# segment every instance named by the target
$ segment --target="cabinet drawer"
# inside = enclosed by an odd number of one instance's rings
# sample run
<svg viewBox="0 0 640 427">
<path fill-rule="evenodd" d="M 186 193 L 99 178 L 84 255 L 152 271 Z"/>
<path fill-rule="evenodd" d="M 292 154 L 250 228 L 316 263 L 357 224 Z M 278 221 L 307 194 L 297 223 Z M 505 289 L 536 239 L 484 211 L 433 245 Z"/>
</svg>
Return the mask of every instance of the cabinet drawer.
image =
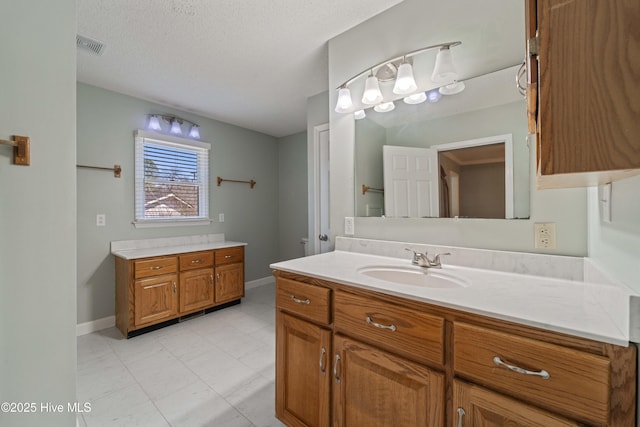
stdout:
<svg viewBox="0 0 640 427">
<path fill-rule="evenodd" d="M 330 324 L 330 300 L 331 290 L 327 288 L 312 285 L 284 278 L 278 278 L 277 285 L 276 304 L 278 308 L 324 324 Z"/>
<path fill-rule="evenodd" d="M 177 272 L 177 259 L 174 255 L 170 257 L 166 257 L 147 259 L 143 259 L 134 261 L 135 279 L 165 274 Z"/>
<path fill-rule="evenodd" d="M 454 323 L 454 369 L 456 374 L 532 403 L 563 413 L 584 421 L 607 425 L 610 399 L 610 362 L 607 358 L 543 342 L 462 323 Z"/>
<path fill-rule="evenodd" d="M 180 270 L 182 271 L 200 268 L 212 267 L 214 258 L 213 251 L 203 251 L 201 252 L 197 252 L 185 254 L 179 256 L 179 260 Z"/>
<path fill-rule="evenodd" d="M 444 318 L 367 297 L 363 297 L 340 291 L 335 292 L 335 308 L 334 317 L 335 327 L 347 334 L 382 347 L 396 353 L 421 362 L 431 362 L 440 365 L 444 365 Z"/>
<path fill-rule="evenodd" d="M 215 250 L 215 265 L 219 265 L 233 263 L 242 262 L 244 259 L 244 249 L 243 245 L 238 247 L 234 247 L 222 249 Z"/>
</svg>

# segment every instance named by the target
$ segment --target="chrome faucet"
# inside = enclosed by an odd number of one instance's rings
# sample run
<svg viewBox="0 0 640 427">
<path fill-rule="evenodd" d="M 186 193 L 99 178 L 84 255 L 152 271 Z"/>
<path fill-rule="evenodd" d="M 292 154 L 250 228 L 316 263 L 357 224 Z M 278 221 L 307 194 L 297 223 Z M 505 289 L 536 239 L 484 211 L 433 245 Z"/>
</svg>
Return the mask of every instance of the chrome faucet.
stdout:
<svg viewBox="0 0 640 427">
<path fill-rule="evenodd" d="M 427 252 L 423 253 L 417 252 L 409 248 L 404 249 L 413 253 L 412 264 L 420 266 L 426 268 L 442 268 L 441 260 L 440 257 L 444 255 L 450 255 L 450 253 L 442 253 L 437 254 L 432 258 L 430 259 Z"/>
</svg>

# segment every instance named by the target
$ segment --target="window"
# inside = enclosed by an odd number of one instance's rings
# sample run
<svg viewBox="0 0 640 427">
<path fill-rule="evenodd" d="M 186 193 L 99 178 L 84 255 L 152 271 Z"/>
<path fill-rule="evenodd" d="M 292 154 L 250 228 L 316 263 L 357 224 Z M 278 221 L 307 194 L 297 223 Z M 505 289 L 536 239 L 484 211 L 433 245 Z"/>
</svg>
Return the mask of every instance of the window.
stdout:
<svg viewBox="0 0 640 427">
<path fill-rule="evenodd" d="M 138 130 L 135 135 L 135 226 L 191 225 L 208 223 L 209 190 L 208 167 L 210 144 L 203 142 Z"/>
</svg>

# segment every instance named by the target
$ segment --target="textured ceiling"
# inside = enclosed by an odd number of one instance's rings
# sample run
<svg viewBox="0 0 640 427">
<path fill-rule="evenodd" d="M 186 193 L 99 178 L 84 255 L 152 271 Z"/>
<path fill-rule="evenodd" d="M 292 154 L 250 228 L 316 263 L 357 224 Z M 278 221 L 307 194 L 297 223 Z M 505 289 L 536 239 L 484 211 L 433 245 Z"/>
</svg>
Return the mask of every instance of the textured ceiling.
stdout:
<svg viewBox="0 0 640 427">
<path fill-rule="evenodd" d="M 306 130 L 306 98 L 328 89 L 327 41 L 401 1 L 392 0 L 77 0 L 77 33 L 98 40 L 108 46 L 101 57 L 79 50 L 77 57 L 77 77 L 78 81 L 173 107 L 278 137 Z"/>
</svg>

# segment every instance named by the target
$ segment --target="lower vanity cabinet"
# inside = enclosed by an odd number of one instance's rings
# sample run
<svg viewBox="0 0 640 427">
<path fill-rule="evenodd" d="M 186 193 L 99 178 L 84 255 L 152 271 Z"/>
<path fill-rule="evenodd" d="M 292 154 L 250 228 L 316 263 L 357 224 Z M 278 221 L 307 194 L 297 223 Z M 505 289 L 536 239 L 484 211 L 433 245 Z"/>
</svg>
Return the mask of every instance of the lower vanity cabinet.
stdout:
<svg viewBox="0 0 640 427">
<path fill-rule="evenodd" d="M 215 250 L 215 303 L 223 303 L 244 297 L 244 246 Z"/>
<path fill-rule="evenodd" d="M 244 296 L 244 247 L 240 246 L 227 248 L 136 259 L 127 259 L 116 257 L 116 326 L 125 336 L 130 337 L 137 331 L 226 303 L 238 300 Z"/>
<path fill-rule="evenodd" d="M 286 272 L 276 271 L 277 284 L 276 337 L 276 414 L 287 426 L 443 426 L 474 427 L 487 426 L 540 427 L 572 426 L 611 427 L 634 427 L 636 417 L 636 346 L 625 347 L 572 336 L 362 289 Z"/>
<path fill-rule="evenodd" d="M 444 375 L 415 362 L 353 339 L 335 334 L 334 339 L 333 396 L 333 426 L 357 426 L 378 427 L 397 426 L 438 427 L 444 425 L 445 391 L 445 380 Z"/>
<path fill-rule="evenodd" d="M 479 386 L 455 380 L 453 390 L 453 413 L 456 421 L 455 426 L 467 427 L 476 426 L 499 426 L 522 427 L 579 427 L 578 423 L 491 391 Z"/>
<path fill-rule="evenodd" d="M 180 271 L 180 314 L 186 314 L 203 309 L 213 305 L 214 301 L 214 284 L 213 251 L 203 251 L 180 255 L 179 257 Z"/>
<path fill-rule="evenodd" d="M 290 426 L 326 427 L 331 425 L 330 417 L 331 357 L 330 303 L 331 293 L 330 289 L 279 277 L 276 288 L 276 415 L 281 421 Z"/>
</svg>

